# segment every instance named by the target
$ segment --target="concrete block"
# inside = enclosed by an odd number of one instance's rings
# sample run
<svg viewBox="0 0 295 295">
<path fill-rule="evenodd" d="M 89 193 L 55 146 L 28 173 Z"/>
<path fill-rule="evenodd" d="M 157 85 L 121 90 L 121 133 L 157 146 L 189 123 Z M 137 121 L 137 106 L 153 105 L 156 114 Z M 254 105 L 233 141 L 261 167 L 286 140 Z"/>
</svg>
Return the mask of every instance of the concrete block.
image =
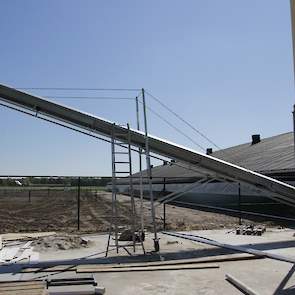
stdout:
<svg viewBox="0 0 295 295">
<path fill-rule="evenodd" d="M 95 289 L 95 294 L 100 295 L 106 294 L 105 293 L 105 287 L 101 286 L 96 286 Z"/>
</svg>

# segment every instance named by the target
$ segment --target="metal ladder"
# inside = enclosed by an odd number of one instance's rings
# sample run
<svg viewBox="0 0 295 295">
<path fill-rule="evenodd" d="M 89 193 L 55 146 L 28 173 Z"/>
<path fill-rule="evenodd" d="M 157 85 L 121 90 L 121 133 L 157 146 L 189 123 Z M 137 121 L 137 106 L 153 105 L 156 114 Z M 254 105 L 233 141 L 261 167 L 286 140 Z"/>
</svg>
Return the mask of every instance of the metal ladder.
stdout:
<svg viewBox="0 0 295 295">
<path fill-rule="evenodd" d="M 129 124 L 127 124 L 127 133 L 122 130 L 122 133 L 116 133 L 114 127 L 117 125 L 113 124 L 111 139 L 112 167 L 112 213 L 109 231 L 106 253 L 106 257 L 107 257 L 111 247 L 115 247 L 118 254 L 119 252 L 119 248 L 123 248 L 128 254 L 132 254 L 127 249 L 127 247 L 132 247 L 135 254 L 136 250 L 136 245 L 140 244 L 145 255 L 145 250 L 143 242 L 144 236 L 143 232 L 137 228 L 139 228 L 137 221 L 136 208 L 135 204 L 132 174 L 131 134 Z M 120 231 L 119 227 L 120 217 L 118 210 L 118 205 L 117 196 L 118 192 L 117 185 L 117 179 L 122 177 L 128 177 L 129 181 L 130 208 L 131 210 L 129 228 L 126 228 L 131 231 L 132 237 L 132 242 L 126 244 L 126 241 L 120 243 Z M 113 240 L 115 244 L 111 244 Z M 124 139 L 117 139 L 122 138 Z"/>
</svg>

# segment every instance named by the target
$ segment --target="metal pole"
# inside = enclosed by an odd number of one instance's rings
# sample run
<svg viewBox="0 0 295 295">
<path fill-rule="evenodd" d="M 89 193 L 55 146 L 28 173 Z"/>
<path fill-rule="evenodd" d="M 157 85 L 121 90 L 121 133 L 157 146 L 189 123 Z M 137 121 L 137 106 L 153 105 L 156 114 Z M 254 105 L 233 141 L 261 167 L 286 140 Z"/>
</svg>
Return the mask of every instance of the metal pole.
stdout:
<svg viewBox="0 0 295 295">
<path fill-rule="evenodd" d="M 163 203 L 163 229 L 166 230 L 166 203 Z"/>
<path fill-rule="evenodd" d="M 29 203 L 31 203 L 31 190 L 29 190 Z"/>
<path fill-rule="evenodd" d="M 130 128 L 129 123 L 127 123 L 128 133 L 128 147 L 129 167 L 129 192 L 131 200 L 131 224 L 132 230 L 133 250 L 134 254 L 136 250 L 136 239 L 135 235 L 136 227 L 136 213 L 134 195 L 133 185 L 132 170 L 132 164 L 131 147 L 130 143 L 131 141 Z"/>
<path fill-rule="evenodd" d="M 293 132 L 294 146 L 294 154 L 295 152 L 295 103 L 293 106 L 293 113 L 292 111 L 293 117 Z"/>
<path fill-rule="evenodd" d="M 111 144 L 112 152 L 112 225 L 114 222 L 115 234 L 115 241 L 116 251 L 118 254 L 119 250 L 118 233 L 118 225 L 117 196 L 117 187 L 116 182 L 117 184 L 116 177 L 116 169 L 115 144 L 115 123 L 113 123 L 112 134 L 112 146 Z"/>
<path fill-rule="evenodd" d="M 292 37 L 293 57 L 293 67 L 294 83 L 295 81 L 295 2 L 294 0 L 290 0 L 290 4 L 291 20 Z M 293 105 L 293 128 L 294 146 L 294 154 L 295 152 L 295 105 Z"/>
<path fill-rule="evenodd" d="M 238 185 L 238 202 L 239 218 L 239 225 L 242 225 L 242 219 L 241 204 L 241 186 L 239 182 Z"/>
<path fill-rule="evenodd" d="M 142 169 L 142 150 L 143 149 L 139 148 L 139 154 L 138 152 L 139 158 L 139 163 L 140 181 L 140 214 L 141 230 L 142 235 L 144 232 L 144 227 L 143 208 L 143 188 Z M 139 104 L 138 97 L 136 97 L 136 112 L 137 126 L 137 130 L 140 131 L 140 127 L 139 110 Z"/>
<path fill-rule="evenodd" d="M 80 229 L 80 193 L 81 179 L 82 178 L 78 177 L 78 188 L 77 203 L 77 227 L 79 231 Z"/>
<path fill-rule="evenodd" d="M 146 161 L 148 177 L 149 189 L 150 198 L 151 206 L 151 211 L 153 227 L 154 237 L 154 246 L 155 252 L 159 252 L 159 242 L 157 234 L 157 230 L 155 216 L 154 197 L 153 197 L 152 176 L 150 159 L 149 142 L 147 126 L 146 106 L 145 99 L 145 92 L 143 88 L 142 89 L 143 109 L 144 118 L 145 136 L 145 147 Z"/>
<path fill-rule="evenodd" d="M 163 227 L 165 231 L 166 229 L 166 204 L 164 201 L 163 206 Z M 163 181 L 163 194 L 167 193 L 166 192 L 166 179 L 164 176 Z"/>
</svg>

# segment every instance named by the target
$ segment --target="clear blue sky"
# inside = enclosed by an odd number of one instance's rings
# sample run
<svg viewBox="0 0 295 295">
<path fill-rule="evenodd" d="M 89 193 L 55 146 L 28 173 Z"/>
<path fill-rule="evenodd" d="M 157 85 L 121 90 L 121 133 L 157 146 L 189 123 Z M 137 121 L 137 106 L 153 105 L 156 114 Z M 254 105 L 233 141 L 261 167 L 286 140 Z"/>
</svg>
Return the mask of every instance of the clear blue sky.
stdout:
<svg viewBox="0 0 295 295">
<path fill-rule="evenodd" d="M 76 1 L 72 0 L 22 1 L 1 1 L 0 36 L 0 83 L 18 87 L 75 87 L 146 88 L 221 146 L 225 147 L 249 141 L 251 134 L 258 133 L 265 137 L 293 130 L 291 113 L 294 96 L 289 0 L 195 0 L 175 1 L 169 0 L 131 1 Z M 1 174 L 84 175 L 108 175 L 110 171 L 110 147 L 106 144 L 0 107 L 1 144 L 0 149 Z M 134 101 L 79 101 L 56 99 L 61 102 L 120 123 L 129 121 L 134 127 L 135 109 Z M 149 113 L 150 133 L 198 149 L 189 141 Z M 149 99 L 147 103 L 204 146 L 209 147 L 207 143 Z M 133 97 L 134 93 L 76 93 L 70 95 L 115 95 Z M 67 95 L 68 93 L 41 91 L 33 92 L 42 95 Z"/>
</svg>

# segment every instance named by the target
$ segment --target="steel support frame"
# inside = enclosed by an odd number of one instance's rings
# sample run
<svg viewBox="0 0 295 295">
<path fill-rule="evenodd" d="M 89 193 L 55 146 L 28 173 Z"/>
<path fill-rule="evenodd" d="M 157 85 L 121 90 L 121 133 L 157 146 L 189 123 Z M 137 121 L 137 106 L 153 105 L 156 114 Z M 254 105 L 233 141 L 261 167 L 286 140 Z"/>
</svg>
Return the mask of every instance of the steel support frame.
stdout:
<svg viewBox="0 0 295 295">
<path fill-rule="evenodd" d="M 147 122 L 146 106 L 145 95 L 145 91 L 142 87 L 143 112 L 144 116 L 145 140 L 145 148 L 146 162 L 148 178 L 149 191 L 151 208 L 152 222 L 153 226 L 154 240 L 154 248 L 155 252 L 159 252 L 160 249 L 158 236 L 157 233 L 157 229 L 155 211 L 154 200 L 153 189 L 152 178 L 152 174 L 150 156 L 149 140 Z"/>
<path fill-rule="evenodd" d="M 290 200 L 286 201 L 284 197 L 275 193 L 272 194 L 274 195 L 269 195 L 270 191 L 266 190 L 262 188 L 258 188 L 254 186 L 244 182 L 237 180 L 239 179 L 231 178 L 225 178 L 222 176 L 215 173 L 210 176 L 210 171 L 206 171 L 208 172 L 208 174 L 204 174 L 204 168 L 202 173 L 197 169 L 198 165 L 194 165 L 195 169 L 190 169 L 204 175 L 206 176 L 205 177 L 194 183 L 189 185 L 186 189 L 185 191 L 178 190 L 177 192 L 172 192 L 172 193 L 157 200 L 157 202 L 161 202 L 155 205 L 156 207 L 164 203 L 165 203 L 169 202 L 178 198 L 184 194 L 190 191 L 199 185 L 200 181 L 211 178 L 212 179 L 210 182 L 215 180 L 223 182 L 228 182 L 237 183 L 238 185 L 238 194 L 239 200 L 241 197 L 241 184 L 243 184 L 250 188 L 254 191 L 258 191 L 256 192 L 261 193 L 263 192 L 268 194 L 264 196 L 266 197 L 281 203 L 295 208 L 295 201 Z M 166 201 L 165 200 L 166 198 L 172 198 Z M 179 165 L 177 166 L 181 167 L 183 166 Z M 206 184 L 209 183 L 209 182 L 206 182 Z"/>
<path fill-rule="evenodd" d="M 183 187 L 178 190 L 160 198 L 156 200 L 157 204 L 155 205 L 156 207 L 161 205 L 161 204 L 169 202 L 172 198 L 173 200 L 175 196 L 177 199 L 179 194 L 183 195 L 182 194 L 190 191 L 194 188 L 200 185 L 203 181 L 207 181 L 208 179 L 208 177 L 204 177 L 197 181 L 188 185 L 186 185 L 183 189 Z"/>
<path fill-rule="evenodd" d="M 133 175 L 132 168 L 132 163 L 131 148 L 130 144 L 131 140 L 131 136 L 129 131 L 128 134 L 128 148 L 129 168 L 129 193 L 131 200 L 131 215 L 132 213 L 131 220 L 132 233 L 133 249 L 134 254 L 136 250 L 136 239 L 135 235 L 136 227 L 136 216 L 137 218 L 136 211 L 134 196 L 133 183 L 132 173 Z M 130 126 L 128 122 L 127 125 L 128 130 L 130 130 Z"/>
<path fill-rule="evenodd" d="M 192 150 L 159 138 L 139 132 L 131 129 L 132 135 L 132 143 L 134 146 L 144 148 L 147 136 L 148 138 L 148 146 L 150 151 L 168 158 L 176 159 L 180 161 L 189 163 L 192 165 L 199 165 L 202 169 L 206 169 L 220 175 L 225 179 L 229 179 L 244 184 L 256 186 L 261 191 L 267 191 L 275 196 L 267 196 L 282 203 L 295 206 L 295 187 L 253 171 L 244 168 L 213 157 Z M 0 105 L 14 109 L 32 116 L 34 115 L 24 110 L 32 111 L 39 118 L 43 115 L 42 120 L 80 132 L 84 134 L 98 138 L 97 134 L 103 135 L 109 137 L 112 126 L 112 122 L 99 118 L 47 100 L 12 88 L 4 85 L 0 85 L 0 99 L 10 104 L 10 106 L 2 104 Z M 72 127 L 64 125 L 58 122 L 62 122 L 74 126 L 86 131 L 77 130 Z M 126 133 L 126 129 L 118 126 L 117 130 Z M 22 110 L 12 107 L 11 105 L 22 108 Z M 90 129 L 93 134 L 88 134 Z"/>
<path fill-rule="evenodd" d="M 295 200 L 295 187 L 253 171 L 207 155 L 198 152 L 170 142 L 154 136 L 148 135 L 149 150 L 154 153 L 161 155 L 165 157 L 175 159 L 205 168 L 215 172 L 221 175 L 225 178 L 235 178 L 242 183 L 244 182 L 283 196 L 285 201 Z M 65 106 L 50 101 L 12 88 L 4 85 L 0 85 L 0 99 L 11 104 L 36 113 L 39 117 L 40 114 L 45 116 L 80 128 L 86 130 L 90 130 L 96 134 L 102 134 L 109 137 L 111 132 L 112 122 L 86 113 L 81 112 Z M 146 135 L 136 130 L 131 130 L 132 134 L 132 145 L 144 148 Z M 118 126 L 116 130 L 127 134 L 127 129 Z"/>
<path fill-rule="evenodd" d="M 141 229 L 141 233 L 144 234 L 144 227 L 143 208 L 144 210 L 143 203 L 143 185 L 142 166 L 142 148 L 139 147 L 138 149 L 139 163 L 139 171 L 140 177 L 139 181 L 140 191 L 140 219 Z M 139 107 L 139 103 L 138 98 L 137 96 L 135 100 L 136 102 L 136 114 L 137 130 L 140 131 L 140 124 Z"/>
<path fill-rule="evenodd" d="M 205 168 L 205 170 L 202 166 L 202 172 L 199 171 L 198 168 L 199 165 L 195 164 L 193 166 L 197 169 L 189 168 L 192 171 L 194 171 L 204 175 L 207 175 L 207 177 L 211 177 L 217 180 L 224 182 L 228 181 L 230 182 L 239 183 L 251 188 L 254 191 L 261 193 L 263 192 L 268 194 L 271 193 L 274 195 L 265 195 L 265 198 L 266 197 L 281 203 L 295 208 L 295 200 L 288 198 L 269 189 L 266 189 L 262 187 L 258 187 L 252 184 L 250 184 L 244 181 L 237 178 L 225 176 L 221 174 L 215 172 L 213 173 L 209 170 Z M 184 166 L 178 165 L 180 167 L 185 168 Z M 207 171 L 208 174 L 205 174 L 204 171 Z"/>
</svg>

